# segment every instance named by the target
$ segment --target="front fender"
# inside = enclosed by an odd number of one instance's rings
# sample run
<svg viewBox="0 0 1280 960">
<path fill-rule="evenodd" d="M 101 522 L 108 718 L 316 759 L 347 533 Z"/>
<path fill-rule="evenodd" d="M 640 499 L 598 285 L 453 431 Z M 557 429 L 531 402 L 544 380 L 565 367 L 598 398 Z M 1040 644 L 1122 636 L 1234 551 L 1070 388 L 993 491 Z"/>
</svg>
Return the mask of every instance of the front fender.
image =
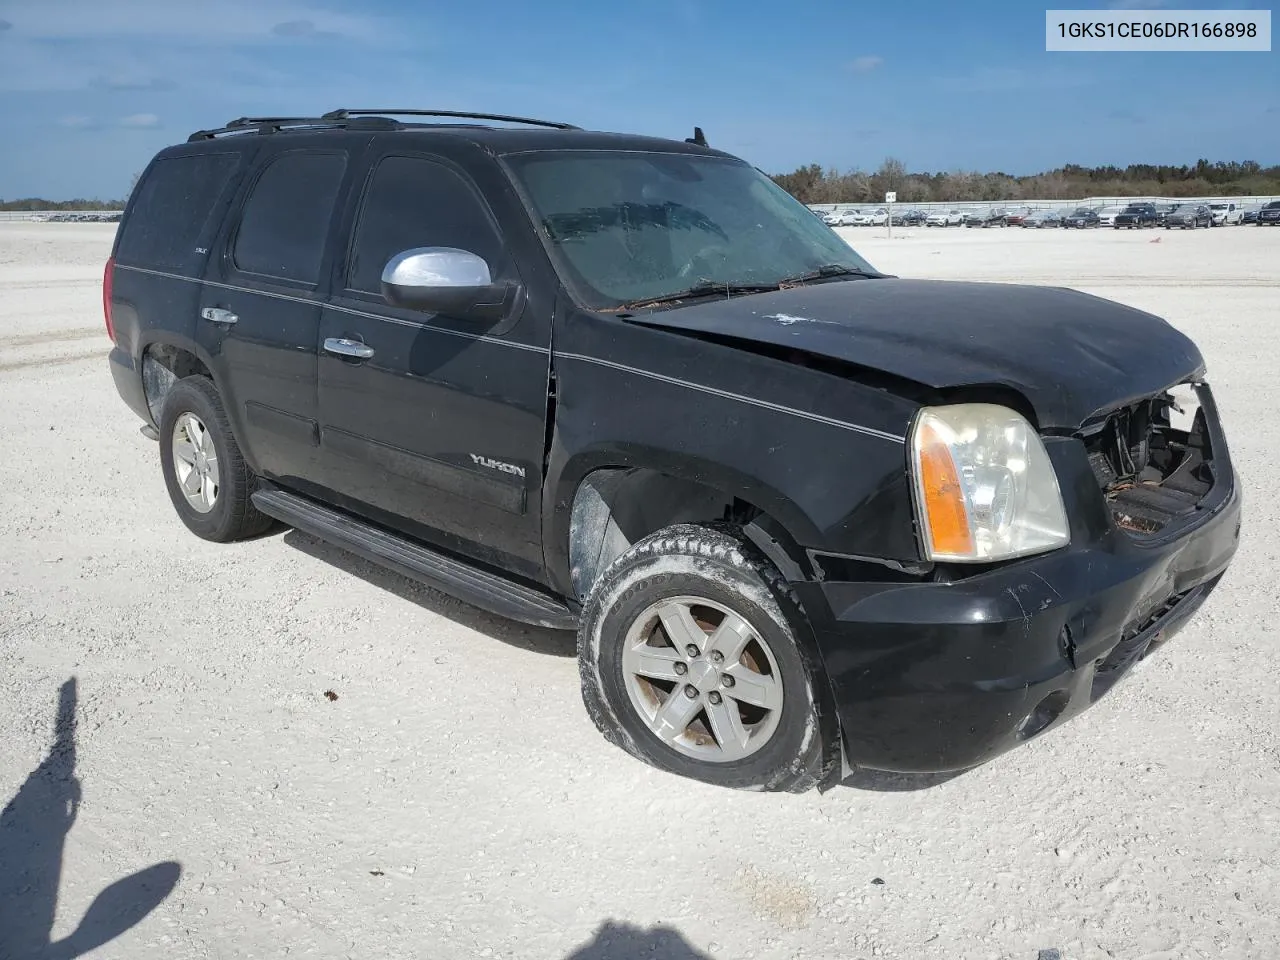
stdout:
<svg viewBox="0 0 1280 960">
<path fill-rule="evenodd" d="M 576 488 L 590 471 L 608 466 L 640 466 L 709 486 L 750 503 L 775 519 L 800 548 L 907 563 L 919 562 L 904 442 L 892 435 L 905 432 L 918 403 L 847 377 L 711 341 L 600 317 L 578 315 L 560 332 L 556 357 L 557 399 L 544 491 L 544 537 L 548 574 L 557 587 L 571 595 L 568 555 L 570 515 Z M 850 423 L 875 427 L 877 434 Z"/>
</svg>

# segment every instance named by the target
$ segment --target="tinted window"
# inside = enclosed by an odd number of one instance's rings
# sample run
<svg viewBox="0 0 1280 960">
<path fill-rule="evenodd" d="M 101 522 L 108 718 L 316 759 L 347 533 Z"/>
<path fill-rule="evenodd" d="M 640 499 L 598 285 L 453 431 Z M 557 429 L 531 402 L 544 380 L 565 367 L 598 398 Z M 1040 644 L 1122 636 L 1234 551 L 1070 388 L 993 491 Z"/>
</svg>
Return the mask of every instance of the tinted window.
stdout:
<svg viewBox="0 0 1280 960">
<path fill-rule="evenodd" d="M 316 285 L 332 214 L 346 166 L 346 154 L 300 152 L 282 155 L 271 162 L 255 185 L 245 206 L 234 247 L 234 262 L 240 271 Z"/>
<path fill-rule="evenodd" d="M 162 159 L 155 162 L 137 187 L 137 195 L 126 222 L 122 226 L 116 257 L 123 262 L 158 269 L 189 273 L 196 273 L 205 256 L 195 251 L 198 246 L 207 246 L 208 235 L 217 226 L 210 222 L 212 213 L 235 173 L 241 156 L 237 153 L 216 153 Z"/>
<path fill-rule="evenodd" d="M 393 256 L 413 247 L 446 246 L 461 248 L 485 258 L 495 278 L 506 270 L 502 241 L 477 194 L 460 175 L 439 163 L 420 158 L 388 157 L 379 163 L 368 188 L 356 226 L 348 276 L 348 288 L 380 294 L 382 269 Z"/>
</svg>

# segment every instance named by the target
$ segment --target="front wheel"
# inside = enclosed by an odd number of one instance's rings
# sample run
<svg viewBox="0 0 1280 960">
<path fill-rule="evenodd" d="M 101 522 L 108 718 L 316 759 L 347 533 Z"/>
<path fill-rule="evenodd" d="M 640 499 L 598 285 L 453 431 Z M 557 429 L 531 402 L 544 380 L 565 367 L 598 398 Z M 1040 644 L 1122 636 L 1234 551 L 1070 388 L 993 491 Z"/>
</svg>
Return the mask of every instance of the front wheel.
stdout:
<svg viewBox="0 0 1280 960">
<path fill-rule="evenodd" d="M 256 479 L 244 459 L 233 434 L 218 391 L 206 376 L 189 376 L 175 383 L 165 398 L 159 426 L 160 453 L 166 486 L 174 507 L 183 523 L 197 536 L 214 542 L 231 542 L 263 534 L 274 526 L 274 521 L 254 508 L 251 499 Z"/>
<path fill-rule="evenodd" d="M 611 564 L 594 587 L 581 617 L 578 644 L 584 702 L 599 731 L 610 741 L 646 763 L 678 775 L 729 788 L 801 792 L 822 783 L 838 760 L 836 727 L 825 676 L 816 658 L 806 617 L 777 569 L 733 526 L 681 524 L 662 530 L 634 545 Z"/>
</svg>

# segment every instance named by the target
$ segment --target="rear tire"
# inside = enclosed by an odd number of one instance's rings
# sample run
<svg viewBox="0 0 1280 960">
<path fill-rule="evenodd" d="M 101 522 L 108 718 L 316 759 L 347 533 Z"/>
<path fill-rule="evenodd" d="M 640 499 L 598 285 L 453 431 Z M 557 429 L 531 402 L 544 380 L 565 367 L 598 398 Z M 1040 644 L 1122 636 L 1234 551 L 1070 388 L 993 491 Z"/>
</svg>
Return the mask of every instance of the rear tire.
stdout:
<svg viewBox="0 0 1280 960">
<path fill-rule="evenodd" d="M 596 726 L 609 741 L 644 762 L 677 775 L 728 788 L 777 792 L 803 792 L 822 783 L 838 763 L 837 725 L 825 674 L 818 660 L 805 614 L 775 567 L 734 526 L 681 524 L 661 530 L 631 547 L 610 565 L 594 586 L 580 620 L 578 652 L 584 702 Z"/>
<path fill-rule="evenodd" d="M 203 376 L 190 376 L 176 382 L 166 395 L 159 423 L 160 454 L 166 486 L 177 514 L 190 531 L 212 542 L 231 542 L 261 535 L 275 526 L 275 521 L 255 509 L 250 498 L 256 487 L 256 478 L 245 462 L 232 431 L 220 395 L 210 379 Z"/>
</svg>

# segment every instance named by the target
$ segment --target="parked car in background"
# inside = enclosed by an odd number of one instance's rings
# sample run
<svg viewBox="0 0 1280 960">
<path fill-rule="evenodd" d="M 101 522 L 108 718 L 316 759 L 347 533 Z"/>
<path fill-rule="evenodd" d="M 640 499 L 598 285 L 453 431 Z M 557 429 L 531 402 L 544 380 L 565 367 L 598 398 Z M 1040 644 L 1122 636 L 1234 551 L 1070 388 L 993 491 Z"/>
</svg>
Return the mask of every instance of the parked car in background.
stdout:
<svg viewBox="0 0 1280 960">
<path fill-rule="evenodd" d="M 1243 209 L 1242 205 L 1229 201 L 1209 204 L 1212 218 L 1212 226 L 1238 225 L 1243 219 Z"/>
<path fill-rule="evenodd" d="M 1009 226 L 1020 226 L 1025 218 L 1032 213 L 1031 207 L 1022 206 L 1008 209 L 1005 214 L 1005 223 Z"/>
<path fill-rule="evenodd" d="M 1242 212 L 1241 225 L 1256 225 L 1257 223 L 1260 206 L 1252 206 Z"/>
<path fill-rule="evenodd" d="M 854 208 L 846 211 L 841 215 L 838 226 L 852 226 L 857 225 L 863 213 L 858 209 Z"/>
<path fill-rule="evenodd" d="M 1168 203 L 1164 204 L 1157 204 L 1155 207 L 1157 214 L 1157 225 L 1164 225 L 1168 216 L 1178 211 L 1184 205 L 1180 203 Z"/>
<path fill-rule="evenodd" d="M 1099 226 L 1106 227 L 1114 226 L 1115 217 L 1123 211 L 1124 207 L 1116 205 L 1104 206 L 1097 211 L 1099 219 Z"/>
<path fill-rule="evenodd" d="M 1091 228 L 1099 226 L 1100 220 L 1098 213 L 1092 209 L 1081 207 L 1073 211 L 1062 219 L 1062 227 L 1067 228 Z"/>
<path fill-rule="evenodd" d="M 944 227 L 956 225 L 960 225 L 963 221 L 963 213 L 957 209 L 953 209 L 948 211 L 935 211 L 928 216 L 925 223 L 930 227 L 937 226 Z"/>
<path fill-rule="evenodd" d="M 965 215 L 964 223 L 965 227 L 978 227 L 985 228 L 998 226 L 1003 227 L 1007 225 L 1006 212 L 1002 207 L 986 211 L 971 211 Z"/>
<path fill-rule="evenodd" d="M 857 220 L 856 225 L 867 226 L 885 226 L 888 222 L 888 211 L 884 208 L 879 208 L 874 211 L 862 214 Z"/>
<path fill-rule="evenodd" d="M 1155 227 L 1159 221 L 1159 214 L 1153 203 L 1138 203 L 1128 205 L 1114 219 L 1113 225 L 1115 229 L 1130 229 L 1150 227 Z"/>
<path fill-rule="evenodd" d="M 925 223 L 927 219 L 927 215 L 923 210 L 913 209 L 899 213 L 894 213 L 892 217 L 892 223 L 896 226 L 917 226 Z"/>
<path fill-rule="evenodd" d="M 1062 215 L 1055 210 L 1042 210 L 1034 212 L 1023 219 L 1020 225 L 1024 228 L 1030 228 L 1034 229 L 1058 227 L 1062 225 Z"/>
<path fill-rule="evenodd" d="M 1262 207 L 1259 211 L 1256 222 L 1257 226 L 1275 226 L 1280 225 L 1280 201 L 1271 201 Z"/>
<path fill-rule="evenodd" d="M 1212 226 L 1212 215 L 1210 206 L 1205 204 L 1180 204 L 1177 210 L 1167 216 L 1164 223 L 1165 229 L 1172 229 L 1176 227 L 1180 229 L 1194 229 L 1201 226 L 1206 227 Z"/>
<path fill-rule="evenodd" d="M 824 222 L 830 226 L 835 226 L 839 225 L 840 214 L 838 210 L 833 209 L 821 215 Z"/>
</svg>

